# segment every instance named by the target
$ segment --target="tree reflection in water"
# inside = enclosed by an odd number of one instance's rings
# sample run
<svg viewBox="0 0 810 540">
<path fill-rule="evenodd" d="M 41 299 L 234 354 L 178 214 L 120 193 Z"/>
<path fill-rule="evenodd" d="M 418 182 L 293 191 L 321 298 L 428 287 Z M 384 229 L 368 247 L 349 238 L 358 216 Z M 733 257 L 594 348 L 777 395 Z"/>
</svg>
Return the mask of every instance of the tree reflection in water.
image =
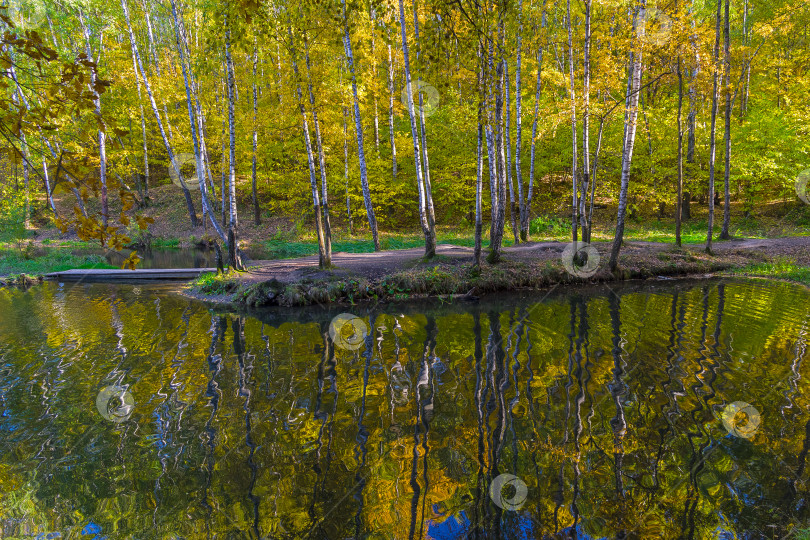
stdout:
<svg viewBox="0 0 810 540">
<path fill-rule="evenodd" d="M 805 368 L 808 292 L 786 284 L 733 282 L 631 284 L 615 290 L 594 287 L 523 297 L 505 295 L 475 304 L 449 305 L 430 302 L 353 310 L 369 328 L 362 347 L 354 352 L 333 346 L 329 321 L 344 310 L 271 310 L 250 315 L 218 314 L 159 288 L 90 285 L 64 289 L 50 283 L 24 291 L 0 289 L 0 536 L 15 536 L 57 532 L 69 537 L 87 529 L 108 537 L 359 538 L 507 538 L 570 537 L 703 538 L 727 531 L 741 537 L 781 537 L 809 520 L 807 462 L 810 451 L 810 395 Z M 130 418 L 119 424 L 103 420 L 93 402 L 101 389 L 117 385 L 130 391 L 136 401 Z M 736 401 L 751 403 L 762 415 L 752 439 L 730 435 L 719 420 L 724 407 Z M 513 474 L 528 486 L 528 496 L 514 510 L 492 501 L 489 484 L 501 474 Z"/>
</svg>

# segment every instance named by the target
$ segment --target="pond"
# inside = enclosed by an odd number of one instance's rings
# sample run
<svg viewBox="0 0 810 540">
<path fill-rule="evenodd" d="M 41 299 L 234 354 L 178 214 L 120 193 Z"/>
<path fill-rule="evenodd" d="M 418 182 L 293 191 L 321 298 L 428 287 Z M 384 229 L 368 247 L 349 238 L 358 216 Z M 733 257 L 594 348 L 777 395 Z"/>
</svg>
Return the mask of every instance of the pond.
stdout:
<svg viewBox="0 0 810 540">
<path fill-rule="evenodd" d="M 779 283 L 711 280 L 646 282 L 509 295 L 463 304 L 422 303 L 325 309 L 267 310 L 249 316 L 215 312 L 164 287 L 48 283 L 27 290 L 0 289 L 0 537 L 185 538 L 783 538 L 810 524 L 808 454 L 810 447 L 810 377 L 807 348 L 810 294 L 802 287 Z"/>
<path fill-rule="evenodd" d="M 141 259 L 138 265 L 138 269 L 167 268 L 216 268 L 215 252 L 213 249 L 209 250 L 190 248 L 154 248 L 146 251 L 138 251 L 138 255 Z M 115 266 L 120 266 L 125 259 L 129 256 L 132 250 L 119 251 L 95 248 L 84 248 L 80 249 L 72 249 L 71 252 L 76 255 L 99 255 L 105 258 L 108 263 Z"/>
</svg>

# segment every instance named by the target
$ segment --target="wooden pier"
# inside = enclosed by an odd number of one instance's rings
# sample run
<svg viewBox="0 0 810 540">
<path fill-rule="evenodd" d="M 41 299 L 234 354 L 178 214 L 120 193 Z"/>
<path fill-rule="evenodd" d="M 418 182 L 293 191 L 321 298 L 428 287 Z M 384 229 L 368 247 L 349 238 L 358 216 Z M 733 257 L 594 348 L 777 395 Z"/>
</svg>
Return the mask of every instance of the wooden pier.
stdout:
<svg viewBox="0 0 810 540">
<path fill-rule="evenodd" d="M 46 279 L 64 282 L 115 282 L 168 281 L 189 280 L 197 278 L 203 273 L 216 272 L 216 268 L 184 268 L 180 269 L 141 269 L 133 270 L 111 269 L 73 269 L 44 275 Z"/>
</svg>

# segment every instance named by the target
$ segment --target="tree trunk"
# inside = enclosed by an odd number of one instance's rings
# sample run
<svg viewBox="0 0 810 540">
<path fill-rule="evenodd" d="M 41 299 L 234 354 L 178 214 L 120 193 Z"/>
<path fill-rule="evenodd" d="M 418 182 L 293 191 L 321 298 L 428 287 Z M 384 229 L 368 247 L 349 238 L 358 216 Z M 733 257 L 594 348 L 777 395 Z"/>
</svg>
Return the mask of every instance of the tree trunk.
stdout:
<svg viewBox="0 0 810 540">
<path fill-rule="evenodd" d="M 725 131 L 724 135 L 725 149 L 724 186 L 723 217 L 723 221 L 720 239 L 726 240 L 730 239 L 730 171 L 731 129 L 732 97 L 730 85 L 730 2 L 729 0 L 725 0 L 724 27 L 724 77 L 725 99 Z"/>
<path fill-rule="evenodd" d="M 227 192 L 227 170 L 225 166 L 228 155 L 227 118 L 227 114 L 223 114 L 221 130 L 222 136 L 221 164 L 220 169 L 220 176 L 221 222 L 224 228 L 227 223 L 227 203 L 228 199 Z M 227 69 L 223 60 L 223 68 L 224 94 L 227 94 Z"/>
<path fill-rule="evenodd" d="M 49 174 L 46 158 L 44 152 L 42 156 L 43 173 L 43 177 L 47 206 L 51 210 L 55 216 L 57 213 L 51 194 L 51 190 Z"/>
<path fill-rule="evenodd" d="M 159 111 L 147 76 L 142 63 L 135 39 L 130 20 L 127 0 L 121 0 L 121 4 L 124 12 L 132 53 L 135 58 L 155 116 L 159 131 L 163 140 L 169 162 L 174 169 L 182 186 L 185 184 L 180 167 L 176 160 L 172 146 L 167 137 Z M 196 227 L 199 224 L 194 207 L 187 189 L 184 188 L 184 192 L 192 226 Z"/>
<path fill-rule="evenodd" d="M 331 267 L 331 226 L 329 217 L 328 202 L 328 191 L 325 160 L 320 127 L 314 96 L 307 36 L 304 33 L 305 60 L 307 71 L 307 77 L 309 101 L 313 116 L 313 122 L 315 130 L 315 139 L 318 155 L 321 185 L 321 196 L 320 200 L 321 208 L 322 231 L 324 247 L 323 267 Z"/>
<path fill-rule="evenodd" d="M 436 237 L 435 226 L 435 214 L 434 205 L 432 197 L 432 187 L 430 174 L 429 159 L 426 136 L 426 128 L 423 95 L 421 89 L 421 83 L 417 88 L 419 103 L 419 112 L 423 173 L 424 196 L 427 212 L 427 216 L 430 238 L 429 244 L 433 247 L 431 253 L 426 249 L 426 258 L 432 258 L 435 254 Z M 416 51 L 416 57 L 417 67 L 420 67 L 421 50 L 419 34 L 418 8 L 416 0 L 413 3 L 414 25 L 414 40 Z M 420 83 L 422 79 L 417 79 Z"/>
<path fill-rule="evenodd" d="M 147 203 L 149 196 L 149 169 L 148 144 L 144 110 L 142 99 L 141 82 L 137 65 L 137 61 L 134 55 L 132 57 L 134 72 L 138 94 L 138 99 L 140 111 L 143 145 L 144 173 L 142 199 L 144 203 Z"/>
<path fill-rule="evenodd" d="M 389 43 L 388 48 L 388 74 L 389 96 L 389 135 L 391 147 L 392 171 L 392 182 L 395 183 L 397 176 L 397 167 L 396 148 L 394 124 L 394 66 L 392 52 L 392 47 Z"/>
<path fill-rule="evenodd" d="M 567 0 L 566 24 L 568 33 L 568 49 L 569 71 L 569 94 L 571 106 L 572 155 L 572 240 L 575 244 L 578 239 L 578 186 L 577 167 L 578 163 L 576 135 L 576 111 L 574 79 L 574 63 L 572 33 L 571 10 L 571 1 Z"/>
<path fill-rule="evenodd" d="M 372 79 L 373 83 L 370 88 L 373 97 L 374 111 L 374 133 L 375 149 L 379 156 L 379 147 L 380 143 L 379 130 L 379 117 L 378 104 L 377 81 L 377 68 L 376 45 L 376 23 L 375 10 L 372 3 L 370 10 L 370 17 L 371 27 L 370 31 L 371 37 Z"/>
<path fill-rule="evenodd" d="M 750 79 L 750 59 L 748 58 L 746 52 L 746 64 L 745 85 L 743 94 L 741 98 L 740 116 L 741 120 L 744 116 L 748 106 Z M 750 41 L 748 26 L 749 3 L 748 0 L 744 0 L 743 21 L 743 39 L 746 47 L 749 45 Z"/>
<path fill-rule="evenodd" d="M 590 179 L 590 192 L 587 222 L 587 235 L 583 234 L 583 241 L 588 243 L 592 242 L 591 241 L 595 193 L 595 188 L 599 159 L 603 138 L 603 134 L 606 118 L 606 114 L 600 117 L 600 122 L 597 139 L 596 150 L 595 149 L 593 164 L 591 168 Z"/>
<path fill-rule="evenodd" d="M 236 163 L 235 154 L 236 144 L 234 103 L 235 99 L 235 76 L 231 51 L 231 37 L 229 20 L 226 12 L 225 23 L 225 51 L 228 97 L 229 158 L 229 179 L 228 188 L 229 210 L 228 233 L 228 246 L 229 260 L 232 267 L 237 270 L 243 269 L 238 250 L 238 220 L 236 200 Z"/>
<path fill-rule="evenodd" d="M 257 227 L 261 224 L 261 218 L 257 192 L 257 141 L 258 143 L 257 128 L 258 98 L 256 81 L 257 75 L 258 51 L 256 42 L 256 38 L 254 35 L 253 65 L 252 74 L 253 119 L 252 134 L 252 198 L 254 214 L 254 222 Z"/>
<path fill-rule="evenodd" d="M 641 87 L 642 69 L 642 46 L 645 33 L 645 19 L 646 15 L 645 0 L 641 0 L 634 18 L 637 51 L 631 52 L 631 69 L 629 90 L 627 100 L 629 107 L 626 115 L 621 176 L 621 184 L 619 200 L 616 231 L 610 257 L 609 267 L 611 272 L 615 272 L 618 265 L 618 257 L 622 244 L 627 208 L 627 196 L 632 158 L 636 132 L 636 125 L 638 113 L 639 92 Z"/>
<path fill-rule="evenodd" d="M 349 114 L 348 108 L 344 107 L 343 110 L 343 124 L 344 146 L 344 174 L 345 184 L 346 200 L 347 222 L 348 232 L 351 237 L 352 234 L 352 222 L 351 201 L 349 193 L 349 176 L 348 153 L 348 146 L 347 125 L 346 118 Z"/>
<path fill-rule="evenodd" d="M 493 220 L 493 227 L 495 231 L 493 235 L 493 240 L 488 257 L 488 263 L 498 263 L 501 259 L 502 245 L 505 223 L 506 182 L 508 165 L 506 159 L 504 129 L 504 120 L 505 68 L 504 50 L 505 34 L 503 12 L 499 11 L 498 30 L 498 50 L 501 54 L 496 70 L 496 77 L 498 81 L 498 89 L 495 102 L 495 122 L 496 126 L 495 147 L 496 157 L 498 204 L 497 216 Z"/>
<path fill-rule="evenodd" d="M 315 172 L 315 156 L 312 150 L 312 142 L 309 135 L 309 124 L 301 90 L 301 77 L 298 72 L 298 63 L 296 59 L 296 53 L 293 39 L 292 28 L 290 28 L 290 50 L 292 54 L 292 62 L 296 80 L 296 94 L 298 98 L 298 106 L 301 112 L 301 117 L 304 134 L 304 144 L 307 154 L 307 163 L 309 167 L 309 179 L 312 190 L 312 202 L 315 215 L 315 224 L 318 241 L 318 260 L 321 268 L 329 268 L 332 264 L 331 243 L 328 239 L 327 231 L 328 229 L 324 223 L 324 210 L 318 187 L 318 182 Z M 307 41 L 306 32 L 303 36 L 304 44 L 304 52 L 307 69 L 307 87 L 309 95 L 309 101 L 315 125 L 316 140 L 320 162 L 321 184 L 324 189 L 323 195 L 326 196 L 326 166 L 323 156 L 323 149 L 320 143 L 321 131 L 318 122 L 318 113 L 315 109 L 315 97 L 312 91 L 312 76 L 310 72 L 309 53 L 309 46 Z"/>
<path fill-rule="evenodd" d="M 479 104 L 477 113 L 478 119 L 476 177 L 475 218 L 475 237 L 474 258 L 476 267 L 480 268 L 481 264 L 482 232 L 483 225 L 482 212 L 482 187 L 483 165 L 483 131 L 484 127 L 483 120 L 484 98 L 484 61 L 480 42 L 477 51 L 477 59 L 479 64 L 477 86 Z"/>
<path fill-rule="evenodd" d="M 721 18 L 722 4 L 724 0 L 717 0 L 716 22 L 715 33 L 715 42 L 713 56 L 714 61 L 713 68 L 713 85 L 711 118 L 710 139 L 709 170 L 709 203 L 708 229 L 705 250 L 708 253 L 712 253 L 712 242 L 714 221 L 715 205 L 715 172 L 716 150 L 716 122 L 718 103 L 718 71 Z"/>
<path fill-rule="evenodd" d="M 590 240 L 590 223 L 586 211 L 586 204 L 590 178 L 589 133 L 589 103 L 590 81 L 590 57 L 591 35 L 591 6 L 592 0 L 585 0 L 585 37 L 583 51 L 583 66 L 584 70 L 583 77 L 583 158 L 581 192 L 579 204 L 579 217 L 582 230 L 582 237 L 585 242 Z"/>
<path fill-rule="evenodd" d="M 523 182 L 521 162 L 522 140 L 522 88 L 521 84 L 522 36 L 522 9 L 523 1 L 518 0 L 518 21 L 515 84 L 516 126 L 515 155 L 515 169 L 518 194 L 520 228 L 519 235 L 520 240 L 526 241 L 528 234 L 528 210 L 524 196 Z"/>
<path fill-rule="evenodd" d="M 178 51 L 186 92 L 186 97 L 194 155 L 203 211 L 203 219 L 208 216 L 217 234 L 224 242 L 228 239 L 219 225 L 211 208 L 208 200 L 202 151 L 198 134 L 197 121 L 194 109 L 190 80 L 193 76 L 188 75 L 191 67 L 187 68 L 184 51 L 187 47 L 185 32 L 180 20 L 177 9 L 176 0 L 171 0 L 171 5 Z"/>
<path fill-rule="evenodd" d="M 106 133 L 103 129 L 99 129 L 97 137 L 99 148 L 99 177 L 101 189 L 102 223 L 105 228 L 108 224 L 109 215 L 106 171 L 107 167 L 106 150 Z M 88 61 L 94 62 L 93 52 L 92 54 L 89 28 L 84 19 L 83 10 L 79 9 L 79 18 L 82 28 L 85 40 L 85 49 Z M 100 96 L 95 91 L 93 100 L 95 108 L 95 114 L 100 120 L 101 114 Z M 97 78 L 96 70 L 91 71 L 91 87 L 95 85 Z M 27 172 L 26 167 L 23 172 Z"/>
<path fill-rule="evenodd" d="M 516 212 L 517 204 L 512 174 L 511 137 L 511 104 L 509 82 L 508 61 L 504 58 L 505 102 L 505 119 L 504 142 L 506 150 L 506 171 L 510 204 L 509 211 L 510 221 L 515 245 L 519 244 L 520 240 Z"/>
<path fill-rule="evenodd" d="M 27 141 L 24 133 L 21 133 L 21 146 L 23 162 L 22 161 L 24 185 L 24 201 L 24 227 L 26 230 L 30 228 L 31 207 L 30 202 L 30 187 L 29 164 L 29 157 Z"/>
<path fill-rule="evenodd" d="M 371 200 L 364 147 L 364 142 L 362 122 L 360 112 L 356 77 L 349 28 L 349 22 L 346 10 L 346 0 L 341 0 L 344 20 L 344 32 L 343 41 L 351 78 L 354 106 L 355 126 L 358 149 L 358 156 L 361 180 L 361 187 L 363 192 L 364 200 L 375 249 L 375 251 L 380 251 L 380 246 L 376 219 Z"/>
<path fill-rule="evenodd" d="M 677 61 L 678 93 L 677 127 L 678 133 L 677 179 L 676 214 L 676 223 L 675 240 L 676 246 L 681 247 L 682 243 L 681 235 L 682 217 L 683 181 L 683 140 L 682 117 L 683 91 L 683 79 L 681 65 L 681 58 L 679 54 Z"/>
<path fill-rule="evenodd" d="M 534 188 L 535 158 L 536 143 L 539 108 L 539 102 L 541 94 L 541 78 L 543 55 L 542 43 L 538 47 L 538 62 L 536 82 L 535 103 L 530 154 L 530 165 L 529 182 L 526 207 L 527 207 L 527 219 L 524 225 L 526 238 L 528 239 Z M 546 26 L 545 0 L 544 0 L 542 16 L 542 29 Z"/>
<path fill-rule="evenodd" d="M 486 106 L 487 122 L 485 126 L 485 133 L 487 149 L 490 192 L 491 205 L 490 214 L 490 237 L 489 241 L 490 253 L 494 248 L 497 236 L 497 223 L 499 212 L 499 208 L 502 203 L 499 197 L 499 177 L 500 171 L 496 154 L 495 139 L 493 129 L 495 123 L 492 104 L 495 96 L 490 79 L 491 75 L 495 70 L 494 65 L 493 43 L 492 38 L 488 38 L 487 64 L 485 81 L 486 89 Z"/>
<path fill-rule="evenodd" d="M 411 126 L 412 137 L 414 148 L 415 169 L 418 189 L 420 221 L 425 239 L 425 258 L 432 258 L 435 254 L 435 236 L 431 231 L 426 200 L 426 193 L 421 162 L 419 138 L 413 99 L 413 88 L 411 78 L 410 61 L 408 49 L 406 25 L 403 0 L 399 0 L 401 33 L 402 39 L 404 71 L 406 82 L 407 104 Z"/>
</svg>

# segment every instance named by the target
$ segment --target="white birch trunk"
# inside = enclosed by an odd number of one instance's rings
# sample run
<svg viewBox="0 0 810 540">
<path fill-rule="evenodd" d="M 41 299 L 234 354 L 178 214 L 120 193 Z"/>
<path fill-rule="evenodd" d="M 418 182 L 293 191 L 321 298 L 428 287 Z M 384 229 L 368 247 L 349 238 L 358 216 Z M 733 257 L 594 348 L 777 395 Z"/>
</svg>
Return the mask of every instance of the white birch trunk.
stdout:
<svg viewBox="0 0 810 540">
<path fill-rule="evenodd" d="M 394 124 L 394 105 L 395 101 L 394 86 L 394 67 L 392 51 L 392 47 L 389 43 L 388 48 L 388 75 L 389 97 L 389 135 L 391 147 L 392 171 L 392 182 L 396 182 L 397 174 L 397 165 L 396 146 Z"/>
<path fill-rule="evenodd" d="M 709 204 L 708 227 L 705 250 L 708 254 L 712 252 L 712 243 L 714 220 L 715 207 L 714 203 L 715 185 L 716 145 L 716 123 L 718 103 L 718 88 L 719 52 L 722 0 L 717 0 L 716 22 L 715 33 L 715 42 L 713 54 L 714 63 L 713 66 L 713 85 L 710 136 L 709 167 Z"/>
<path fill-rule="evenodd" d="M 296 94 L 298 103 L 298 107 L 301 115 L 303 135 L 310 179 L 310 184 L 316 223 L 316 229 L 319 251 L 319 267 L 326 267 L 331 263 L 327 261 L 319 192 L 317 183 L 315 161 L 309 131 L 308 119 L 303 99 L 301 87 L 301 79 L 298 67 L 295 48 L 294 38 L 291 23 L 288 27 L 288 33 L 290 41 L 291 60 L 296 81 Z"/>
<path fill-rule="evenodd" d="M 182 185 L 186 185 L 185 184 L 180 167 L 176 160 L 172 146 L 167 137 L 159 111 L 147 76 L 142 63 L 135 39 L 131 24 L 127 0 L 121 0 L 121 4 L 123 9 L 129 37 L 132 53 L 135 58 L 155 116 L 159 131 L 163 140 L 169 161 Z M 184 191 L 192 225 L 196 227 L 199 224 L 187 188 L 182 191 Z"/>
<path fill-rule="evenodd" d="M 419 137 L 414 106 L 409 54 L 407 38 L 407 29 L 405 19 L 404 4 L 403 0 L 399 0 L 401 36 L 402 38 L 404 73 L 406 83 L 407 105 L 411 126 L 411 130 L 414 149 L 415 168 L 419 200 L 420 223 L 425 237 L 425 256 L 429 258 L 435 255 L 435 238 L 431 233 L 427 209 L 425 187 L 421 162 Z"/>
<path fill-rule="evenodd" d="M 609 265 L 611 272 L 615 271 L 618 265 L 618 256 L 623 240 L 627 206 L 627 197 L 632 158 L 635 139 L 638 110 L 639 92 L 641 88 L 643 39 L 645 35 L 645 19 L 646 13 L 645 0 L 640 0 L 639 6 L 634 19 L 636 37 L 635 41 L 637 50 L 631 53 L 631 77 L 627 99 L 629 106 L 626 116 L 626 121 L 621 174 L 621 185 L 618 206 L 617 225 Z"/>
<path fill-rule="evenodd" d="M 571 9 L 570 5 L 571 1 L 567 0 L 566 24 L 568 33 L 569 88 L 570 97 L 572 145 L 572 240 L 575 244 L 578 239 L 578 225 L 577 221 L 578 207 L 578 185 L 577 168 L 578 164 L 576 126 L 576 102 L 574 80 L 574 62 L 572 32 Z"/>
<path fill-rule="evenodd" d="M 522 17 L 523 0 L 518 0 L 518 24 L 515 79 L 515 108 L 516 116 L 515 120 L 516 128 L 515 153 L 515 168 L 519 209 L 519 236 L 522 241 L 526 241 L 528 234 L 528 211 L 524 195 L 521 161 L 522 141 L 522 83 L 521 79 L 522 59 L 522 32 L 523 28 Z"/>
<path fill-rule="evenodd" d="M 102 129 L 98 129 L 97 137 L 99 148 L 99 177 L 101 188 L 102 223 L 105 228 L 108 224 L 109 216 L 107 185 L 107 177 L 106 140 L 106 132 Z M 78 13 L 85 41 L 85 49 L 87 57 L 90 62 L 94 61 L 91 45 L 89 28 L 84 19 L 83 11 L 80 7 Z M 100 119 L 101 115 L 100 95 L 94 92 L 94 99 L 95 113 Z M 97 79 L 96 71 L 91 71 L 91 86 L 95 84 Z"/>
<path fill-rule="evenodd" d="M 366 210 L 376 252 L 380 249 L 376 218 L 372 204 L 368 180 L 367 167 L 365 155 L 363 130 L 360 112 L 356 77 L 349 28 L 349 24 L 346 7 L 346 0 L 341 0 L 344 20 L 344 37 L 343 35 L 344 47 L 351 78 L 354 104 L 354 114 L 355 126 L 358 149 L 358 157 L 361 180 L 361 186 L 363 193 Z"/>
<path fill-rule="evenodd" d="M 187 67 L 185 50 L 187 46 L 184 32 L 180 32 L 182 28 L 177 9 L 176 0 L 171 0 L 171 5 L 174 22 L 177 45 L 186 93 L 186 98 L 192 142 L 195 159 L 197 178 L 200 191 L 203 211 L 203 221 L 207 215 L 217 233 L 223 241 L 227 243 L 227 238 L 216 219 L 208 200 L 203 155 L 198 134 L 198 125 L 194 109 L 189 72 L 191 67 Z"/>
<path fill-rule="evenodd" d="M 321 216 L 323 228 L 324 248 L 324 256 L 325 266 L 331 266 L 331 226 L 328 202 L 328 187 L 326 169 L 325 157 L 319 119 L 315 102 L 312 79 L 311 66 L 307 37 L 304 34 L 305 60 L 307 71 L 307 82 L 310 106 L 312 110 L 313 118 L 313 123 L 315 130 L 315 139 L 319 166 L 321 186 L 321 195 L 320 199 L 321 209 Z"/>
</svg>

